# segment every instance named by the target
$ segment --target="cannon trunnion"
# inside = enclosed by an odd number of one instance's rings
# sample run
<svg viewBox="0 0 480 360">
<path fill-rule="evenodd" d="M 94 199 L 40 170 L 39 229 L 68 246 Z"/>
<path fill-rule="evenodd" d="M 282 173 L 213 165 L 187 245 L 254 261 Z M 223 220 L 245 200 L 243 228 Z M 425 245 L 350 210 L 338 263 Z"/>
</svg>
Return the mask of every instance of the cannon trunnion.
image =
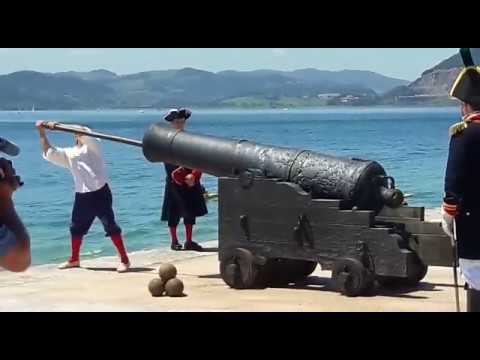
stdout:
<svg viewBox="0 0 480 360">
<path fill-rule="evenodd" d="M 239 289 L 263 287 L 294 282 L 305 278 L 311 274 L 319 263 L 324 270 L 332 270 L 332 276 L 339 290 L 347 296 L 363 295 L 371 289 L 376 281 L 384 286 L 401 285 L 415 286 L 427 273 L 427 265 L 449 266 L 449 239 L 442 234 L 440 224 L 423 222 L 424 208 L 402 207 L 395 209 L 386 207 L 380 211 L 351 209 L 346 201 L 331 199 L 314 199 L 298 185 L 276 179 L 257 177 L 248 172 L 237 177 L 223 177 L 219 179 L 219 258 L 222 278 L 229 286 Z M 431 241 L 441 250 L 430 253 Z"/>
</svg>

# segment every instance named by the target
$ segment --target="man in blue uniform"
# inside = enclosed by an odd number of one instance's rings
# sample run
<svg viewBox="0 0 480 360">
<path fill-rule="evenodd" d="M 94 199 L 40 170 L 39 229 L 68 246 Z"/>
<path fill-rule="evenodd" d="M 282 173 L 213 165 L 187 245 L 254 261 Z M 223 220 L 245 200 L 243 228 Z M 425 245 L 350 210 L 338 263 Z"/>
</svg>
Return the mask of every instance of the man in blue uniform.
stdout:
<svg viewBox="0 0 480 360">
<path fill-rule="evenodd" d="M 466 67 L 460 74 L 453 86 L 450 95 L 461 101 L 462 121 L 450 127 L 450 146 L 445 181 L 445 196 L 442 210 L 443 218 L 442 224 L 445 232 L 456 242 L 460 268 L 467 285 L 467 312 L 480 312 L 480 237 L 478 227 L 480 223 L 480 77 L 480 67 L 474 65 L 468 52 L 462 54 Z"/>
</svg>

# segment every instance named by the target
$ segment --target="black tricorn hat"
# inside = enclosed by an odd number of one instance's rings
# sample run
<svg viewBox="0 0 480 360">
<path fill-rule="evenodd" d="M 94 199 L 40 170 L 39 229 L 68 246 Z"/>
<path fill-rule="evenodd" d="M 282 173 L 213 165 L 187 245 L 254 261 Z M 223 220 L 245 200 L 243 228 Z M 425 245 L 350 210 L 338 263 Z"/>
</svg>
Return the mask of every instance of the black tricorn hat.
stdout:
<svg viewBox="0 0 480 360">
<path fill-rule="evenodd" d="M 164 118 L 167 122 L 171 122 L 179 118 L 185 118 L 186 120 L 190 118 L 192 114 L 193 113 L 189 110 L 185 108 L 181 108 L 183 109 L 171 109 Z"/>
<path fill-rule="evenodd" d="M 476 104 L 480 105 L 480 66 L 469 66 L 462 70 L 455 82 L 450 92 L 450 96 L 455 98 L 461 101 L 471 104 Z"/>
</svg>

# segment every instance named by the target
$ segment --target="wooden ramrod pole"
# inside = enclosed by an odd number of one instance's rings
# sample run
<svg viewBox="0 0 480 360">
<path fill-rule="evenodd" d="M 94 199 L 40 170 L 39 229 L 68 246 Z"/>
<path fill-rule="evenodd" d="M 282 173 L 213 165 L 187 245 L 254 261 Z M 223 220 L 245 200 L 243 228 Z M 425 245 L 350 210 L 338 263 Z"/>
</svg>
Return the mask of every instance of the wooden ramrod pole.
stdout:
<svg viewBox="0 0 480 360">
<path fill-rule="evenodd" d="M 81 130 L 74 126 L 71 126 L 56 122 L 50 121 L 42 123 L 44 127 L 50 130 L 65 132 L 70 133 L 83 135 L 92 137 L 99 138 L 111 141 L 125 144 L 138 147 L 143 147 L 143 143 L 140 141 L 122 137 L 110 135 L 105 134 L 91 131 L 92 132 Z"/>
</svg>

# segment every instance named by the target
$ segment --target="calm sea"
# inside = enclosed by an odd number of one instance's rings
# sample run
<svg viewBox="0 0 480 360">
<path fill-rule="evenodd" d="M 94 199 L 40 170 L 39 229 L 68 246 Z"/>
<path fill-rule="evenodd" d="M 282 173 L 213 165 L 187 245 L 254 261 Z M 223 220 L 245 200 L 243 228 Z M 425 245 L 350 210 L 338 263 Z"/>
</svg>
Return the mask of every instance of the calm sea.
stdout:
<svg viewBox="0 0 480 360">
<path fill-rule="evenodd" d="M 188 125 L 190 131 L 230 138 L 245 139 L 268 144 L 308 149 L 328 154 L 376 160 L 396 179 L 397 186 L 405 192 L 413 194 L 409 204 L 430 207 L 439 207 L 443 193 L 443 179 L 448 146 L 448 127 L 460 119 L 459 110 L 455 108 L 328 108 L 324 109 L 244 111 L 228 110 L 196 110 Z M 0 136 L 10 139 L 22 147 L 22 155 L 14 160 L 15 167 L 26 183 L 15 197 L 17 208 L 31 232 L 34 264 L 39 264 L 63 261 L 69 254 L 69 225 L 73 199 L 73 183 L 70 173 L 48 163 L 41 158 L 37 132 L 34 126 L 35 120 L 42 119 L 85 124 L 98 131 L 139 139 L 150 124 L 159 121 L 164 113 L 155 111 L 100 111 L 78 112 L 0 112 Z M 164 170 L 162 164 L 150 164 L 144 159 L 140 149 L 113 143 L 103 142 L 118 222 L 123 229 L 129 252 L 166 246 L 170 243 L 165 224 L 159 221 L 164 185 Z M 112 256 L 115 252 L 109 239 L 105 238 L 101 226 L 97 220 L 86 240 L 82 252 L 84 257 Z M 199 220 L 194 236 L 199 242 L 217 239 L 217 201 L 208 203 L 210 214 Z M 72 135 L 52 133 L 49 138 L 57 146 L 68 146 L 72 145 Z M 205 176 L 204 184 L 210 192 L 217 192 L 216 178 Z M 179 233 L 183 238 L 183 229 Z"/>
</svg>

